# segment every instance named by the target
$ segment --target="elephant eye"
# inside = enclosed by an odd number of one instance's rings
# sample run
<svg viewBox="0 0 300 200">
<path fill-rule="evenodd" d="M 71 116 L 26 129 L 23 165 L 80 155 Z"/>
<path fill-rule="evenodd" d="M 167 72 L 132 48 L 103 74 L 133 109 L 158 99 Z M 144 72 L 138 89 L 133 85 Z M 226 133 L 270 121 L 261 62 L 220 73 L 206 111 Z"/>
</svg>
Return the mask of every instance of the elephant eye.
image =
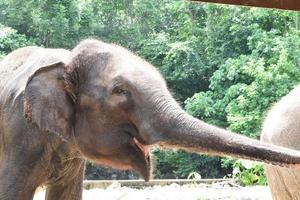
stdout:
<svg viewBox="0 0 300 200">
<path fill-rule="evenodd" d="M 123 95 L 127 94 L 129 92 L 123 89 L 119 86 L 117 86 L 113 88 L 112 93 L 112 94 Z"/>
</svg>

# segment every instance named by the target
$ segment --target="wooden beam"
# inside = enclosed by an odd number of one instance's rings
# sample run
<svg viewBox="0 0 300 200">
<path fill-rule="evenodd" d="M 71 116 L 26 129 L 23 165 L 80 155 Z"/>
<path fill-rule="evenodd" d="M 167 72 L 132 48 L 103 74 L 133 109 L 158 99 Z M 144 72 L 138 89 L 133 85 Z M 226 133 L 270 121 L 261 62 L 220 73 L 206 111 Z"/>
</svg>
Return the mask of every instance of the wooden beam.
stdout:
<svg viewBox="0 0 300 200">
<path fill-rule="evenodd" d="M 191 1 L 202 2 L 218 3 L 225 4 L 239 5 L 246 6 L 252 6 L 257 7 L 272 8 L 289 10 L 300 11 L 300 0 L 193 0 Z"/>
</svg>

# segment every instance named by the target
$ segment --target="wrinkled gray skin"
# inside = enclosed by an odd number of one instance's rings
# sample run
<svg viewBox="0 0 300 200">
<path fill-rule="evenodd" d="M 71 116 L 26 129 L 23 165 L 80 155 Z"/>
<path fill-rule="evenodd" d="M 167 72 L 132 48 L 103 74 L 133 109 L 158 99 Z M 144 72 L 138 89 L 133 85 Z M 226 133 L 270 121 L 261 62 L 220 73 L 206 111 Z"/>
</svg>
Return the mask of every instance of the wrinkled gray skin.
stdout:
<svg viewBox="0 0 300 200">
<path fill-rule="evenodd" d="M 293 90 L 286 96 L 281 99 L 271 110 L 268 115 L 264 123 L 261 139 L 266 142 L 269 142 L 273 144 L 293 149 L 300 150 L 300 100 L 299 96 L 300 92 L 300 85 Z M 272 192 L 272 196 L 274 200 L 300 200 L 300 169 L 287 168 L 277 167 L 269 165 L 266 165 L 266 171 L 268 183 Z"/>
<path fill-rule="evenodd" d="M 145 61 L 120 46 L 105 43 L 95 40 L 85 40 L 70 52 L 62 49 L 47 49 L 35 47 L 22 48 L 13 52 L 3 59 L 0 64 L 0 189 L 0 200 L 27 200 L 32 199 L 36 188 L 41 185 L 47 185 L 46 200 L 77 200 L 81 199 L 84 159 L 89 159 L 101 164 L 120 169 L 133 169 L 140 173 L 145 180 L 149 179 L 151 173 L 148 147 L 155 144 L 170 148 L 174 147 L 193 152 L 202 152 L 212 155 L 228 155 L 262 161 L 272 164 L 297 167 L 300 162 L 299 152 L 268 144 L 244 137 L 207 124 L 192 117 L 185 113 L 171 96 L 164 80 L 155 68 Z"/>
</svg>

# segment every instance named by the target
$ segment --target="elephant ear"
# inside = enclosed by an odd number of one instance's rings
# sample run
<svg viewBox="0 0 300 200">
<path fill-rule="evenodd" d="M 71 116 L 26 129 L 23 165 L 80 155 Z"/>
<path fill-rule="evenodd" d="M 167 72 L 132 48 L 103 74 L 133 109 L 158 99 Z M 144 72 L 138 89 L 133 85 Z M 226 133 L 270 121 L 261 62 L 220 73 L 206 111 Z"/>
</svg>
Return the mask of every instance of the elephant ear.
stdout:
<svg viewBox="0 0 300 200">
<path fill-rule="evenodd" d="M 72 136 L 74 117 L 74 103 L 68 92 L 67 93 L 68 88 L 64 79 L 65 67 L 64 63 L 60 62 L 39 68 L 28 80 L 26 86 L 24 96 L 24 115 L 28 122 L 35 123 L 38 127 L 42 129 L 56 134 L 65 140 L 67 140 Z"/>
</svg>

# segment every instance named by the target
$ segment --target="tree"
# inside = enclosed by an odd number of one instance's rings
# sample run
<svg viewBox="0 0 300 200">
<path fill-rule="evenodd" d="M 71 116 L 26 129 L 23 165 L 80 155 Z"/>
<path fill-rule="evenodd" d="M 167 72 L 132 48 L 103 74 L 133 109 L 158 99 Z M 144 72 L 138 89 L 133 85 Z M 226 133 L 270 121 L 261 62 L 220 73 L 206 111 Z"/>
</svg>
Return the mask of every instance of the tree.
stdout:
<svg viewBox="0 0 300 200">
<path fill-rule="evenodd" d="M 3 26 L 1 23 L 0 26 L 0 58 L 14 50 L 19 48 L 31 45 L 35 44 L 34 43 L 26 38 L 26 36 L 21 34 L 17 33 L 17 31 L 9 27 Z"/>
<path fill-rule="evenodd" d="M 0 0 L 0 8 L 2 11 L 0 14 L 0 23 L 18 30 L 19 33 L 26 35 L 27 38 L 34 39 L 37 44 L 47 47 L 62 47 L 69 48 L 74 46 L 78 42 L 80 37 L 79 34 L 80 25 L 79 14 L 80 14 L 79 1 L 75 0 L 67 0 L 53 1 L 47 0 L 41 1 L 9 0 Z"/>
<path fill-rule="evenodd" d="M 269 14 L 270 11 L 250 9 L 248 15 L 243 15 L 238 21 L 242 20 L 244 25 L 250 18 L 250 23 L 245 27 L 238 24 L 232 24 L 230 29 L 239 32 L 239 29 L 248 30 L 249 34 L 246 38 L 246 45 L 243 49 L 249 49 L 242 54 L 225 59 L 218 69 L 214 72 L 210 80 L 209 90 L 197 93 L 185 101 L 185 109 L 193 115 L 203 119 L 208 122 L 251 137 L 259 138 L 263 119 L 270 106 L 280 98 L 289 92 L 294 86 L 300 82 L 299 55 L 300 34 L 299 30 L 294 28 L 294 14 L 285 12 L 281 13 L 277 12 Z M 250 168 L 241 167 L 240 161 L 229 162 L 225 160 L 226 166 L 231 166 L 239 170 L 237 178 L 244 184 L 261 184 L 265 183 L 265 178 L 260 178 L 263 174 L 263 168 L 257 164 Z"/>
</svg>

